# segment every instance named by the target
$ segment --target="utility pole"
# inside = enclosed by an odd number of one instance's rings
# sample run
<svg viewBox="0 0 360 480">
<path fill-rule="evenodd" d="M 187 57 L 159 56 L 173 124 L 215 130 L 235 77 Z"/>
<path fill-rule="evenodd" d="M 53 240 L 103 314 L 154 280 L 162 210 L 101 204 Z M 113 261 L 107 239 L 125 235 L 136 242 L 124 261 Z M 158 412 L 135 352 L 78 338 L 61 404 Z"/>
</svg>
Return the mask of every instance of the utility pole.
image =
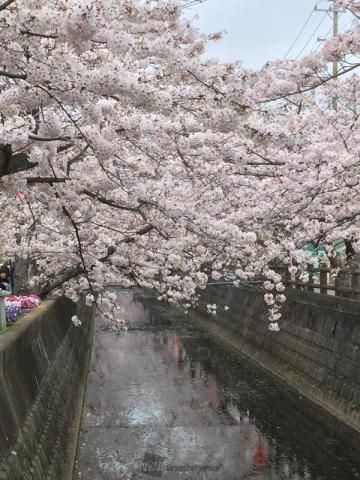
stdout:
<svg viewBox="0 0 360 480">
<path fill-rule="evenodd" d="M 339 10 L 337 5 L 336 4 L 335 0 L 333 0 L 334 5 L 333 8 L 333 37 L 335 37 L 338 35 L 339 27 Z M 338 63 L 336 59 L 333 63 L 333 74 L 334 78 L 337 75 L 338 71 Z"/>
<path fill-rule="evenodd" d="M 333 37 L 337 37 L 339 30 L 339 8 L 336 4 L 336 0 L 328 0 L 333 2 L 333 6 L 328 9 L 321 9 L 316 6 L 315 6 L 314 10 L 320 12 L 332 13 L 333 23 Z M 334 59 L 332 67 L 332 74 L 334 78 L 335 79 L 338 73 L 338 61 Z M 332 103 L 333 109 L 337 111 L 337 99 L 338 98 L 334 97 Z M 326 40 L 324 39 L 318 38 L 319 41 Z"/>
<path fill-rule="evenodd" d="M 335 0 L 333 0 L 333 37 L 335 37 L 338 35 L 339 25 L 339 10 L 337 5 L 336 4 Z M 335 79 L 338 73 L 338 61 L 334 59 L 333 64 L 333 75 L 334 79 Z M 338 104 L 336 95 L 335 97 L 334 95 L 332 102 L 332 104 L 333 110 L 337 110 L 337 104 Z"/>
</svg>

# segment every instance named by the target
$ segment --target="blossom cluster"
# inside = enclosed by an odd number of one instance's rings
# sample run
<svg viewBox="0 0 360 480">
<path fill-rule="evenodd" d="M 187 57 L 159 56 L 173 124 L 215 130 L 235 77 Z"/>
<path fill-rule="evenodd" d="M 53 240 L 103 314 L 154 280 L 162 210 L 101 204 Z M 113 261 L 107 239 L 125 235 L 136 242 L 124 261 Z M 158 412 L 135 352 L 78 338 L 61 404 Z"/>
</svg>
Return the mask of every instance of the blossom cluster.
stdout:
<svg viewBox="0 0 360 480">
<path fill-rule="evenodd" d="M 311 258 L 303 252 L 307 242 L 330 251 L 337 238 L 345 239 L 356 254 L 360 248 L 359 159 L 360 150 L 359 79 L 356 72 L 360 43 L 360 30 L 356 20 L 350 31 L 325 42 L 320 50 L 300 59 L 271 62 L 255 73 L 236 65 L 202 57 L 208 38 L 182 17 L 182 2 L 177 1 L 53 0 L 18 0 L 0 11 L 0 125 L 1 151 L 12 158 L 13 171 L 0 171 L 1 191 L 2 251 L 9 256 L 20 255 L 36 264 L 31 284 L 35 292 L 64 294 L 75 300 L 86 291 L 86 305 L 96 304 L 107 317 L 119 318 L 114 296 L 106 290 L 109 285 L 138 286 L 155 289 L 162 300 L 184 305 L 186 311 L 196 304 L 200 291 L 211 281 L 231 278 L 235 285 L 264 281 L 271 330 L 277 331 L 285 298 L 283 278 L 270 267 L 275 263 L 287 265 L 289 275 L 299 275 Z M 337 2 L 358 16 L 359 4 L 353 0 Z M 339 60 L 339 78 L 334 78 L 328 62 Z M 217 312 L 213 304 L 208 311 Z"/>
</svg>

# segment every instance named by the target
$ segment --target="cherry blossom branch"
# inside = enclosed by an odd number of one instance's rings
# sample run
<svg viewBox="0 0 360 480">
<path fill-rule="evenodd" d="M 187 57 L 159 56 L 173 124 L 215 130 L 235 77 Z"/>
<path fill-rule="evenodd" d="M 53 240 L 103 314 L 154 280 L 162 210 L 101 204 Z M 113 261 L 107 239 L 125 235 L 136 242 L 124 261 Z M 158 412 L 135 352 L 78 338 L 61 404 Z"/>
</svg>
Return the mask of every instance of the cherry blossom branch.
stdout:
<svg viewBox="0 0 360 480">
<path fill-rule="evenodd" d="M 62 271 L 58 271 L 53 274 L 49 275 L 45 282 L 39 289 L 39 293 L 40 297 L 44 298 L 45 297 L 55 290 L 59 288 L 66 283 L 76 278 L 84 273 L 82 265 L 80 264 L 73 266 L 64 268 Z"/>
<path fill-rule="evenodd" d="M 342 70 L 335 75 L 332 75 L 328 77 L 323 79 L 319 78 L 320 82 L 298 90 L 296 91 L 290 92 L 274 97 L 270 99 L 263 100 L 259 103 L 269 103 L 278 100 L 285 99 L 292 96 L 306 93 L 313 90 L 318 88 L 324 85 L 330 81 L 338 78 L 350 72 L 359 67 L 360 67 L 360 63 L 356 63 L 350 67 Z"/>
<path fill-rule="evenodd" d="M 43 142 L 63 141 L 67 141 L 71 140 L 70 137 L 65 137 L 61 136 L 57 137 L 43 137 L 32 134 L 30 134 L 28 135 L 29 139 L 36 141 Z"/>
<path fill-rule="evenodd" d="M 208 83 L 201 79 L 193 72 L 189 70 L 186 71 L 192 76 L 200 83 L 204 86 L 213 91 L 217 94 L 222 96 L 223 98 L 228 100 L 230 103 L 235 105 L 240 108 L 242 112 L 243 112 L 249 109 L 250 107 L 246 105 L 241 104 L 238 102 L 234 100 L 228 99 L 226 94 L 213 85 L 208 84 Z"/>
<path fill-rule="evenodd" d="M 107 199 L 98 193 L 95 193 L 88 190 L 83 190 L 81 193 L 100 202 L 113 208 L 122 210 L 135 212 L 139 213 L 139 207 L 132 207 L 124 205 L 120 205 L 115 202 L 111 200 Z"/>
<path fill-rule="evenodd" d="M 20 79 L 24 80 L 27 78 L 27 74 L 25 73 L 21 73 L 9 72 L 5 70 L 0 70 L 0 76 L 4 76 L 13 79 Z M 0 9 L 1 11 L 1 6 Z"/>
<path fill-rule="evenodd" d="M 39 294 L 41 297 L 45 297 L 55 290 L 59 288 L 66 283 L 84 274 L 83 263 L 79 264 L 69 267 L 65 267 L 62 271 L 58 271 L 48 277 L 45 283 L 41 286 L 39 290 Z M 122 243 L 130 243 L 135 241 L 136 236 L 140 236 L 150 232 L 154 227 L 151 225 L 146 225 L 146 226 L 137 231 L 134 236 L 131 236 L 124 239 Z M 109 247 L 107 254 L 103 257 L 98 260 L 99 262 L 103 263 L 107 262 L 116 251 L 116 247 Z M 93 268 L 93 264 L 89 269 Z"/>
<path fill-rule="evenodd" d="M 76 223 L 73 219 L 70 213 L 67 208 L 63 205 L 62 209 L 64 213 L 68 218 L 75 231 L 75 233 L 78 245 L 78 251 L 82 266 L 83 272 L 85 276 L 89 286 L 89 288 L 94 297 L 94 299 L 96 298 L 91 279 L 90 279 L 88 271 L 86 265 L 81 238 L 80 239 L 80 234 L 79 229 Z"/>
<path fill-rule="evenodd" d="M 132 243 L 136 241 L 136 236 L 141 236 L 151 232 L 151 231 L 155 229 L 154 225 L 149 224 L 138 230 L 133 236 L 129 236 L 120 241 L 116 246 L 109 246 L 107 254 L 103 257 L 98 260 L 103 263 L 107 262 L 116 251 L 118 246 L 125 243 L 125 244 Z"/>
<path fill-rule="evenodd" d="M 91 150 L 96 157 L 96 152 L 93 146 L 88 138 L 68 111 L 64 106 L 61 100 L 60 100 L 54 95 L 44 87 L 38 84 L 35 86 L 40 89 L 44 92 L 51 98 L 55 101 L 79 133 L 80 137 L 84 140 L 86 144 Z M 102 163 L 98 157 L 97 159 L 99 164 L 101 168 L 110 180 L 116 183 L 114 179 L 114 175 L 108 172 L 104 167 Z"/>
<path fill-rule="evenodd" d="M 51 34 L 45 34 L 34 32 L 27 30 L 23 30 L 19 32 L 23 35 L 26 35 L 30 36 L 43 38 L 50 39 L 57 39 L 58 37 L 57 35 Z"/>
<path fill-rule="evenodd" d="M 44 183 L 48 184 L 59 183 L 63 183 L 68 179 L 64 177 L 27 177 L 26 179 L 28 184 L 33 184 Z"/>
<path fill-rule="evenodd" d="M 5 9 L 13 3 L 16 1 L 14 0 L 8 0 L 6 1 L 2 4 L 0 6 L 0 11 L 4 10 Z"/>
<path fill-rule="evenodd" d="M 23 153 L 13 154 L 11 146 L 9 145 L 0 144 L 0 178 L 7 175 L 11 175 L 19 172 L 29 170 L 33 168 L 38 165 L 38 163 L 29 161 L 27 155 Z"/>
<path fill-rule="evenodd" d="M 85 148 L 72 158 L 68 160 L 67 165 L 66 173 L 68 177 L 70 174 L 71 166 L 75 163 L 80 160 L 87 150 L 89 146 L 90 145 L 86 145 Z"/>
</svg>

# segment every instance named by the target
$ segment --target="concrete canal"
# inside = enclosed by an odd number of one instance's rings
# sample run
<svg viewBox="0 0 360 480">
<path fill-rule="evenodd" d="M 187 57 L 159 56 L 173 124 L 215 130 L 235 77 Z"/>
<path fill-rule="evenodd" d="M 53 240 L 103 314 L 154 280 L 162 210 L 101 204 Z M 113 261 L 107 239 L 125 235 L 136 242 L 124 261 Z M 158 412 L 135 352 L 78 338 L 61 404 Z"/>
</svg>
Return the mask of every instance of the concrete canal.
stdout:
<svg viewBox="0 0 360 480">
<path fill-rule="evenodd" d="M 126 333 L 119 335 L 106 329 L 98 318 L 84 408 L 78 455 L 74 478 L 88 480 L 127 480 L 161 478 L 172 480 L 178 479 L 241 480 L 249 479 L 268 480 L 360 480 L 360 450 L 359 435 L 341 424 L 282 383 L 237 354 L 228 351 L 206 332 L 201 329 L 185 315 L 158 302 L 144 294 L 124 292 L 120 301 L 125 305 L 124 317 L 129 328 Z"/>
</svg>

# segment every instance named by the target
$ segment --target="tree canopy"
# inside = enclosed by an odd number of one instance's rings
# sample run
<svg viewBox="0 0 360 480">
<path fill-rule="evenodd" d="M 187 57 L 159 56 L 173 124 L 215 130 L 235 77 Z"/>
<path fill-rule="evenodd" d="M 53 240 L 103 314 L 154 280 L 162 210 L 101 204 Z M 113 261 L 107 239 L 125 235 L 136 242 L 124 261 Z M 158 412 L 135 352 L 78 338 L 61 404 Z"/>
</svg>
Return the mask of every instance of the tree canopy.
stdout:
<svg viewBox="0 0 360 480">
<path fill-rule="evenodd" d="M 233 278 L 236 284 L 265 278 L 270 312 L 270 329 L 277 329 L 284 289 L 280 276 L 271 269 L 274 261 L 279 259 L 291 268 L 309 260 L 303 245 L 306 240 L 326 247 L 331 256 L 333 241 L 341 237 L 351 241 L 354 249 L 359 250 L 359 78 L 355 70 L 359 67 L 360 31 L 358 21 L 359 1 L 338 1 L 338 6 L 352 11 L 354 22 L 352 30 L 326 42 L 321 50 L 294 61 L 287 60 L 268 63 L 259 71 L 248 71 L 237 65 L 206 58 L 203 54 L 206 42 L 219 40 L 220 35 L 205 36 L 181 15 L 184 2 L 125 0 L 8 0 L 0 5 L 0 119 L 1 243 L 4 254 L 24 256 L 36 261 L 37 271 L 28 286 L 43 293 L 60 292 L 74 298 L 86 290 L 89 304 L 103 291 L 103 306 L 111 308 L 111 293 L 104 291 L 107 284 L 156 288 L 162 298 L 190 307 L 196 299 L 196 290 L 214 279 Z M 335 77 L 328 64 L 336 59 L 340 67 Z"/>
</svg>

